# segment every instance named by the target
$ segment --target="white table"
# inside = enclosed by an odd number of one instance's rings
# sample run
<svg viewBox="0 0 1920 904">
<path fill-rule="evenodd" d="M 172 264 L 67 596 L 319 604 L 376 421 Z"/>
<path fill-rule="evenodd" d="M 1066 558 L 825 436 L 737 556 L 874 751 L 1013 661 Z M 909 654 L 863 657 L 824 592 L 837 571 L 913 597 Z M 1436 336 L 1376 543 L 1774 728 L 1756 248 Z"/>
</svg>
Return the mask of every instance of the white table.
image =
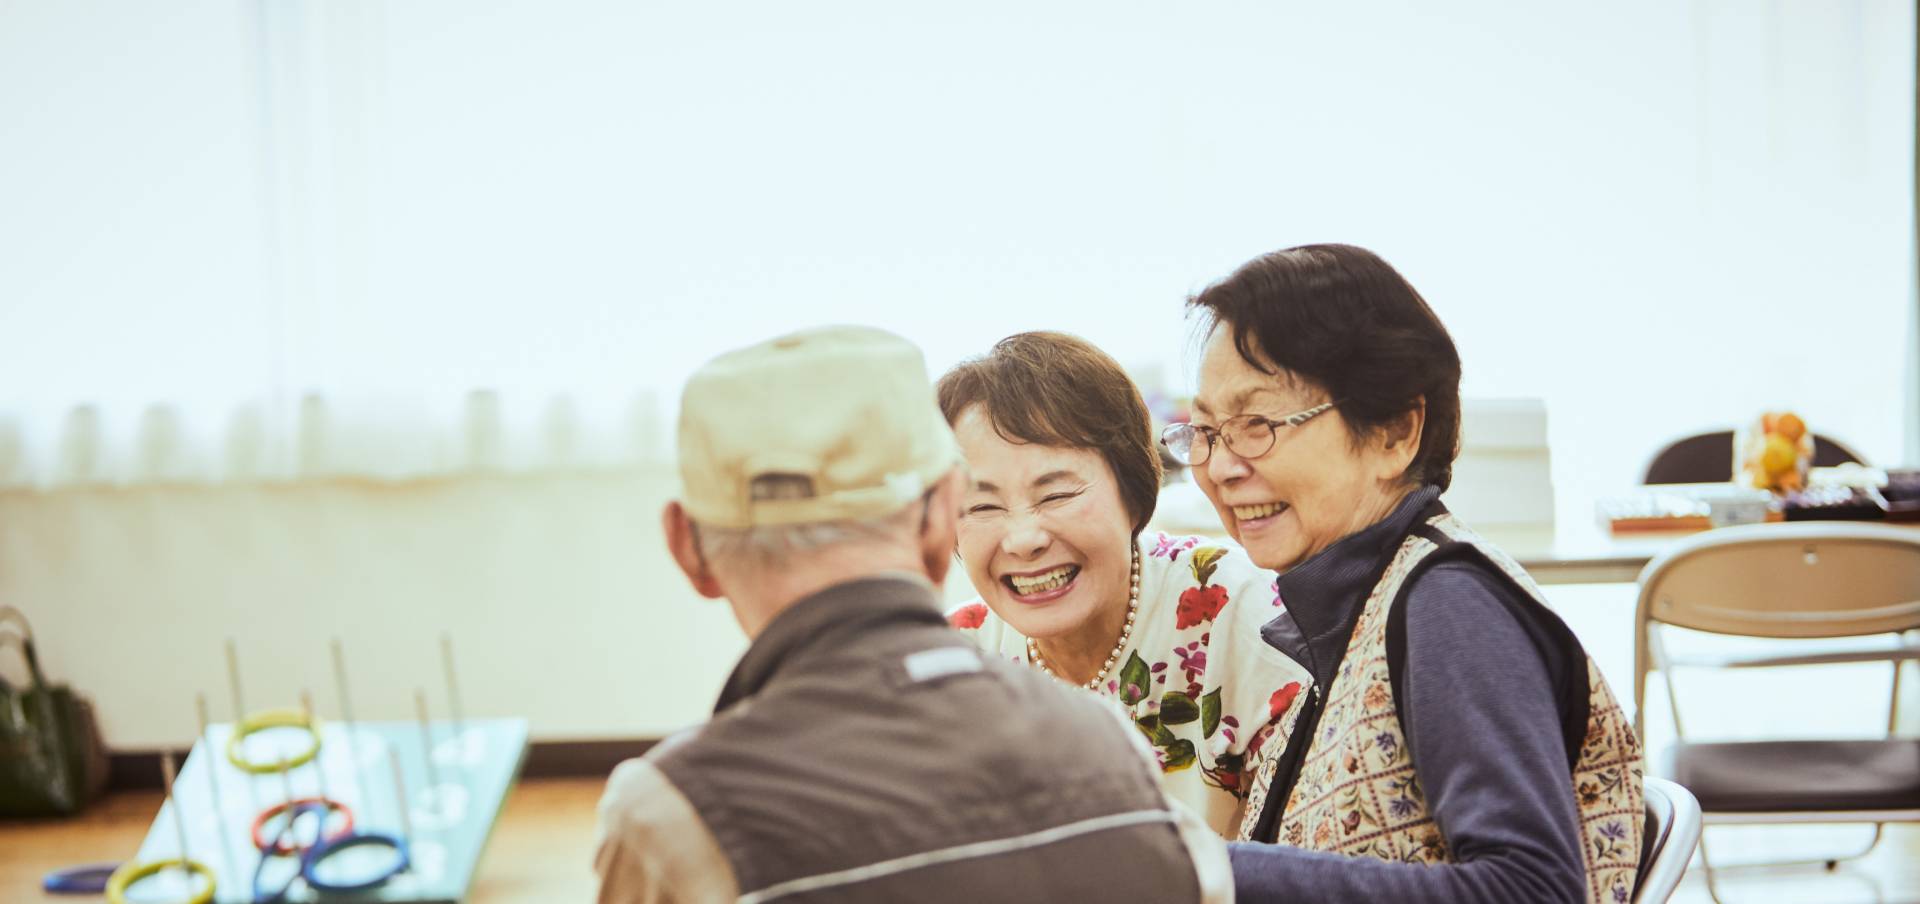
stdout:
<svg viewBox="0 0 1920 904">
<path fill-rule="evenodd" d="M 1699 531 L 1645 532 L 1615 536 L 1596 523 L 1585 528 L 1563 524 L 1558 526 L 1474 526 L 1483 536 L 1515 558 L 1539 584 L 1633 583 L 1651 559 L 1688 537 L 1699 535 Z"/>
<path fill-rule="evenodd" d="M 1635 583 L 1641 571 L 1656 556 L 1702 531 L 1649 531 L 1615 535 L 1598 522 L 1591 499 L 1567 500 L 1555 523 L 1513 524 L 1477 523 L 1469 519 L 1467 524 L 1517 560 L 1540 585 L 1622 583 Z M 1171 532 L 1225 537 L 1210 505 L 1192 488 L 1182 492 L 1170 488 L 1161 495 L 1161 510 L 1156 513 L 1154 527 Z"/>
</svg>

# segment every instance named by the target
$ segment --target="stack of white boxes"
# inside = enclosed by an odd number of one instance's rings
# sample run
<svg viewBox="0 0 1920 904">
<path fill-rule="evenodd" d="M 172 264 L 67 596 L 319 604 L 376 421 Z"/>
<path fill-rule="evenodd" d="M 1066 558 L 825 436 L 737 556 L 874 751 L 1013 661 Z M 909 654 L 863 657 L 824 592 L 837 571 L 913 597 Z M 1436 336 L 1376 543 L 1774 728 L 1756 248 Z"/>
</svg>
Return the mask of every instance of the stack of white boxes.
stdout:
<svg viewBox="0 0 1920 904">
<path fill-rule="evenodd" d="M 1462 403 L 1461 448 L 1454 465 L 1452 484 L 1441 500 L 1469 526 L 1483 530 L 1522 528 L 1552 529 L 1555 515 L 1545 403 L 1537 399 L 1464 399 Z"/>
</svg>

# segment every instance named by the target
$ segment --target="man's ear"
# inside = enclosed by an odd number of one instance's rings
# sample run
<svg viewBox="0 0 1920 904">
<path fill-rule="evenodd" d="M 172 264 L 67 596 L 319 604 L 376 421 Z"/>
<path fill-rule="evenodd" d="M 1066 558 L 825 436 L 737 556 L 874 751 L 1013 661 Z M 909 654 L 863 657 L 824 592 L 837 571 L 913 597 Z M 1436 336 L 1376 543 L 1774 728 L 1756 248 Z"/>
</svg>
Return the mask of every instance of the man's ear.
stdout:
<svg viewBox="0 0 1920 904">
<path fill-rule="evenodd" d="M 662 527 L 669 553 L 697 592 L 708 598 L 722 598 L 724 593 L 699 545 L 696 526 L 678 501 L 671 501 L 664 508 L 662 514 Z"/>
<path fill-rule="evenodd" d="M 1419 452 L 1424 425 L 1425 399 L 1421 397 L 1415 401 L 1414 406 L 1398 417 L 1381 426 L 1379 440 L 1384 457 L 1381 463 L 1381 473 L 1375 476 L 1385 482 L 1400 482 L 1404 477 L 1407 470 Z"/>
<path fill-rule="evenodd" d="M 920 539 L 922 560 L 929 579 L 936 585 L 942 584 L 957 556 L 957 528 L 961 491 L 965 477 L 963 469 L 956 467 L 943 476 L 928 495 L 921 521 Z"/>
</svg>

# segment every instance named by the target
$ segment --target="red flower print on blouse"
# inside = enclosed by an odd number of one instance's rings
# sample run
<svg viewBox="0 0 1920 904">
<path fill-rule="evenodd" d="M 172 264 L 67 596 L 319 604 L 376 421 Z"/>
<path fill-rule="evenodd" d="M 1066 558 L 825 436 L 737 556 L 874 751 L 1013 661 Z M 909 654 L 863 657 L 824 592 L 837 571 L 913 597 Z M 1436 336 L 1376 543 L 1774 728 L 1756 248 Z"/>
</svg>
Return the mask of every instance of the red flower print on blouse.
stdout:
<svg viewBox="0 0 1920 904">
<path fill-rule="evenodd" d="M 1299 693 L 1302 687 L 1299 682 L 1291 682 L 1272 694 L 1269 701 L 1270 713 L 1270 718 L 1277 718 L 1287 711 Z"/>
<path fill-rule="evenodd" d="M 1176 628 L 1183 629 L 1193 627 L 1216 618 L 1228 601 L 1228 593 L 1224 586 L 1215 585 L 1190 588 L 1182 593 L 1178 602 Z"/>
<path fill-rule="evenodd" d="M 961 629 L 976 629 L 981 627 L 988 612 L 988 608 L 985 603 L 977 602 L 959 608 L 948 614 L 947 619 L 951 626 Z"/>
</svg>

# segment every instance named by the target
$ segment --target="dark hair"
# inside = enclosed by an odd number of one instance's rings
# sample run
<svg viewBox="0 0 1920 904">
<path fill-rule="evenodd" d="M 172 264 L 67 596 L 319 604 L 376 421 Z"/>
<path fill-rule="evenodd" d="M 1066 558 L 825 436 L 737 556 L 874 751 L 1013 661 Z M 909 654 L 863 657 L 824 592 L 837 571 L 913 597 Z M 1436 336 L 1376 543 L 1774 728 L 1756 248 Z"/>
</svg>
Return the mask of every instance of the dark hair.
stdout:
<svg viewBox="0 0 1920 904">
<path fill-rule="evenodd" d="M 1460 439 L 1459 356 L 1447 330 L 1415 289 L 1383 259 L 1366 249 L 1337 243 L 1293 247 L 1258 257 L 1188 300 L 1188 309 L 1204 311 L 1206 335 L 1225 324 L 1232 329 L 1236 348 L 1245 362 L 1264 373 L 1279 375 L 1275 368 L 1313 383 L 1341 402 L 1338 409 L 1356 443 L 1425 402 L 1425 419 L 1418 453 L 1404 473 L 1413 482 L 1448 487 Z"/>
<path fill-rule="evenodd" d="M 1154 511 L 1161 478 L 1161 461 L 1152 431 L 1151 417 L 1139 392 L 1117 362 L 1089 342 L 1072 335 L 1055 332 L 1025 332 L 1002 339 L 986 355 L 960 363 L 941 377 L 936 390 L 940 407 L 950 424 L 968 408 L 979 403 L 996 432 L 1009 441 L 1094 450 L 1102 456 L 1117 480 L 1121 499 L 1133 521 L 1132 533 L 1142 532 Z"/>
</svg>

